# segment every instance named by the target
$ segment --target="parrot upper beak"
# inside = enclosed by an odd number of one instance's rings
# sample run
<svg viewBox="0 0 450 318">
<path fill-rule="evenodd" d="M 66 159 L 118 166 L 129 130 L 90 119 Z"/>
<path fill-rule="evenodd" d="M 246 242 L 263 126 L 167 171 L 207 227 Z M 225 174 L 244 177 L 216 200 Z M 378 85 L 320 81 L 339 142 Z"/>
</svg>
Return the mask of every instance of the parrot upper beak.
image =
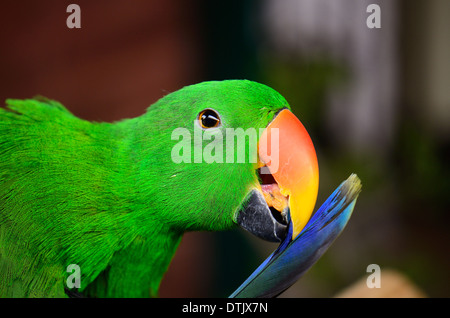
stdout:
<svg viewBox="0 0 450 318">
<path fill-rule="evenodd" d="M 309 135 L 304 127 L 294 114 L 287 109 L 282 109 L 263 132 L 260 138 L 258 146 L 259 162 L 257 166 L 260 170 L 261 185 L 250 192 L 237 216 L 237 222 L 240 226 L 261 238 L 271 241 L 280 242 L 286 237 L 288 230 L 287 224 L 291 221 L 293 227 L 292 240 L 298 235 L 307 223 L 312 213 L 317 199 L 319 178 L 317 158 L 313 144 Z"/>
</svg>

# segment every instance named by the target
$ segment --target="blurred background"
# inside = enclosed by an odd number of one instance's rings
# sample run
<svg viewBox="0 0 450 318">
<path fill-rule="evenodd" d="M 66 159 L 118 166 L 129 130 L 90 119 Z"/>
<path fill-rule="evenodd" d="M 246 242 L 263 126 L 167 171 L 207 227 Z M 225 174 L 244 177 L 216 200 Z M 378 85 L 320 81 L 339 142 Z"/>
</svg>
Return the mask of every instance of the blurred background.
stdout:
<svg viewBox="0 0 450 318">
<path fill-rule="evenodd" d="M 284 95 L 311 135 L 317 150 L 320 173 L 319 205 L 345 179 L 354 171 L 362 179 L 363 187 L 352 218 L 344 232 L 312 269 L 281 297 L 333 297 L 355 282 L 368 276 L 366 269 L 369 264 L 379 264 L 383 283 L 383 270 L 400 272 L 427 297 L 450 297 L 450 167 L 450 1 L 444 0 L 245 0 L 235 1 L 179 0 L 91 1 L 21 0 L 1 3 L 2 20 L 0 24 L 0 100 L 41 95 L 58 100 L 77 116 L 93 121 L 114 121 L 143 114 L 147 107 L 166 94 L 187 85 L 207 80 L 250 79 L 269 85 Z M 276 248 L 275 244 L 263 242 L 240 230 L 219 233 L 189 233 L 185 235 L 161 287 L 161 297 L 226 297 Z M 67 7 L 72 2 L 81 7 L 81 30 L 66 27 Z M 369 4 L 378 4 L 381 10 L 381 28 L 368 28 L 366 22 L 371 13 L 365 12 Z"/>
</svg>

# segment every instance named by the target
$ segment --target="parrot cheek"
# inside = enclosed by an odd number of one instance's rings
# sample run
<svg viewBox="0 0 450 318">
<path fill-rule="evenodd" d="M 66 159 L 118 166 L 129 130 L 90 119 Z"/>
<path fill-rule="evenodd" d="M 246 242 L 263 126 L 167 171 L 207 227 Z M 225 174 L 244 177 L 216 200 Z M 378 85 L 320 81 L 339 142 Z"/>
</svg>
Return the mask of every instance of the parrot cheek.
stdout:
<svg viewBox="0 0 450 318">
<path fill-rule="evenodd" d="M 273 211 L 266 202 L 264 193 L 257 189 L 255 189 L 250 191 L 244 201 L 244 203 L 237 212 L 235 218 L 236 223 L 243 228 L 256 236 L 265 240 L 273 242 L 282 242 L 286 236 L 288 229 L 286 219 L 282 216 L 286 214 L 288 209 L 287 206 L 283 212 Z"/>
</svg>

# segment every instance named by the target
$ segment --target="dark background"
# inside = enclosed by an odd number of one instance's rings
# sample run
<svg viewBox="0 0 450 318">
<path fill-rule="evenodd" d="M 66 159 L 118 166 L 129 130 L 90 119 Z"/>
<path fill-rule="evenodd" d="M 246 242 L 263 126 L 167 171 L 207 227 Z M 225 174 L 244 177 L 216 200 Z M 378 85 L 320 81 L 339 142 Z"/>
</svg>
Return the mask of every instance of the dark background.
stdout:
<svg viewBox="0 0 450 318">
<path fill-rule="evenodd" d="M 329 297 L 366 275 L 368 264 L 378 264 L 382 269 L 394 269 L 404 274 L 429 297 L 450 297 L 449 221 L 450 185 L 449 154 L 450 70 L 449 1 L 361 1 L 356 7 L 353 0 L 317 1 L 315 5 L 300 0 L 280 1 L 184 1 L 178 0 L 152 1 L 67 1 L 8 1 L 0 4 L 0 100 L 41 95 L 60 101 L 74 114 L 84 119 L 109 122 L 140 115 L 159 98 L 186 85 L 208 80 L 244 78 L 268 84 L 284 95 L 308 130 L 317 148 L 321 178 L 318 203 L 322 203 L 335 187 L 354 171 L 362 179 L 363 189 L 348 227 L 320 261 L 283 296 L 290 297 Z M 184 237 L 161 288 L 161 297 L 223 297 L 230 294 L 276 246 L 256 239 L 240 230 L 221 233 L 189 233 Z M 371 3 L 381 4 L 382 28 L 370 30 L 365 24 L 366 6 Z M 66 8 L 71 2 L 81 6 L 81 29 L 68 29 Z"/>
</svg>

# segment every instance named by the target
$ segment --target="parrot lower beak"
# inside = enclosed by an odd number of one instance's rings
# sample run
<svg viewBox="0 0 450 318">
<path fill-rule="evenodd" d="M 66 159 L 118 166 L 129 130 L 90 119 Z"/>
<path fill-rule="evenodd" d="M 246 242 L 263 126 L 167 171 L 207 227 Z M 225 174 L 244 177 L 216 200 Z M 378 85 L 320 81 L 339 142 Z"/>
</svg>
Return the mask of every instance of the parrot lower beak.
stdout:
<svg viewBox="0 0 450 318">
<path fill-rule="evenodd" d="M 237 217 L 237 224 L 259 237 L 271 241 L 280 242 L 286 237 L 288 229 L 287 223 L 292 222 L 292 240 L 301 232 L 311 216 L 316 202 L 318 190 L 318 165 L 315 150 L 309 135 L 304 127 L 294 114 L 287 109 L 283 109 L 264 130 L 260 138 L 258 146 L 260 175 L 261 183 L 260 188 L 251 191 Z"/>
<path fill-rule="evenodd" d="M 288 229 L 286 218 L 280 218 L 281 214 L 277 211 L 271 210 L 265 200 L 263 193 L 258 189 L 253 189 L 248 195 L 243 206 L 242 207 L 237 216 L 237 223 L 243 228 L 256 236 L 268 241 L 275 242 L 282 242 L 286 236 Z"/>
</svg>

